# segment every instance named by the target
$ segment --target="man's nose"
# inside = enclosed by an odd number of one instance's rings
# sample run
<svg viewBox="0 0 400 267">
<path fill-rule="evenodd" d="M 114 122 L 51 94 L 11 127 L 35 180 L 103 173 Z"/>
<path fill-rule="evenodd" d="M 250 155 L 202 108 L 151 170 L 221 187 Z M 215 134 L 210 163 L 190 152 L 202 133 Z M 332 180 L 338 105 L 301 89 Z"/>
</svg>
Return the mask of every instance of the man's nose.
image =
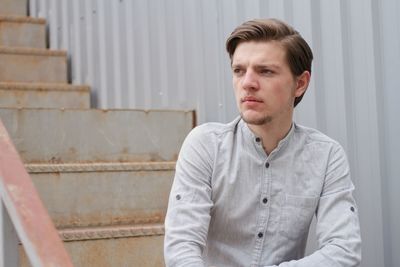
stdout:
<svg viewBox="0 0 400 267">
<path fill-rule="evenodd" d="M 256 75 L 254 72 L 249 70 L 248 72 L 247 70 L 244 76 L 242 81 L 242 85 L 243 89 L 248 90 L 257 90 L 258 88 L 258 83 Z"/>
</svg>

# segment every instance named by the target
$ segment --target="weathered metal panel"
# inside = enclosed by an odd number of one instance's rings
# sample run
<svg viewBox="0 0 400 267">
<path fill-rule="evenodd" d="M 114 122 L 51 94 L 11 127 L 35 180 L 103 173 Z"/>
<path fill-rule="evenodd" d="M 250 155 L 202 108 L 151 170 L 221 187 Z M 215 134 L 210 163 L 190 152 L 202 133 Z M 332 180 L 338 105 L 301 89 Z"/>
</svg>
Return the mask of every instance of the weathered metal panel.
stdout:
<svg viewBox="0 0 400 267">
<path fill-rule="evenodd" d="M 24 16 L 27 15 L 27 1 L 29 0 L 0 0 L 0 15 L 20 15 Z"/>
<path fill-rule="evenodd" d="M 27 48 L 10 48 L 0 47 L 0 82 L 38 82 L 67 83 L 67 62 L 66 53 L 62 51 L 51 51 L 39 49 Z"/>
<path fill-rule="evenodd" d="M 342 13 L 347 17 L 342 28 L 343 35 L 347 40 L 343 49 L 344 53 L 343 69 L 345 74 L 344 94 L 341 101 L 346 108 L 342 118 L 346 123 L 337 121 L 337 125 L 342 124 L 341 128 L 347 138 L 346 146 L 352 167 L 353 180 L 356 187 L 355 197 L 360 201 L 359 208 L 361 231 L 363 238 L 363 257 L 368 266 L 396 266 L 400 264 L 386 265 L 384 254 L 384 243 L 383 230 L 386 224 L 381 212 L 385 208 L 384 201 L 386 194 L 382 187 L 385 177 L 381 176 L 381 168 L 384 168 L 384 161 L 379 152 L 381 148 L 379 139 L 382 132 L 380 128 L 379 105 L 379 97 L 382 86 L 378 83 L 379 77 L 378 71 L 380 59 L 374 56 L 375 51 L 374 44 L 378 31 L 374 31 L 375 23 L 374 16 L 378 10 L 374 9 L 371 3 L 343 1 L 342 6 Z M 373 189 L 376 197 L 371 199 L 370 194 Z M 380 214 L 380 216 L 373 216 L 373 214 Z M 352 14 L 347 13 L 352 9 Z M 335 108 L 341 108 L 337 104 Z"/>
<path fill-rule="evenodd" d="M 382 193 L 383 197 L 382 206 L 383 214 L 384 250 L 385 266 L 400 266 L 400 211 L 398 203 L 400 203 L 400 196 L 399 192 L 400 184 L 400 166 L 399 162 L 400 140 L 400 125 L 399 121 L 400 107 L 399 103 L 400 95 L 400 81 L 399 77 L 400 63 L 400 21 L 399 17 L 400 11 L 400 3 L 396 0 L 386 0 L 384 1 L 372 1 L 372 8 L 376 11 L 374 19 L 374 56 L 377 74 L 376 79 L 376 100 L 379 112 L 373 116 L 378 115 L 379 123 L 379 145 L 374 154 L 380 158 L 380 167 L 381 174 L 375 174 L 375 183 L 379 176 L 382 180 Z M 369 118 L 369 113 L 363 120 L 365 124 L 368 124 Z M 371 189 L 376 184 L 371 183 Z M 375 101 L 372 97 L 369 101 Z M 372 165 L 377 164 L 374 161 Z M 359 88 L 360 92 L 363 87 Z M 365 131 L 369 130 L 365 127 Z"/>
<path fill-rule="evenodd" d="M 43 19 L 24 17 L 5 16 L 0 18 L 0 46 L 17 47 L 46 48 L 46 21 Z"/>
<path fill-rule="evenodd" d="M 2 108 L 0 112 L 0 116 L 24 162 L 29 163 L 99 162 L 112 161 L 116 162 L 139 161 L 171 161 L 176 160 L 181 145 L 188 132 L 192 129 L 194 113 L 190 111 L 156 111 L 134 110 L 67 110 L 45 109 L 12 109 Z"/>
<path fill-rule="evenodd" d="M 32 179 L 54 223 L 58 228 L 137 224 L 163 222 L 167 207 L 169 192 L 172 184 L 174 172 L 174 162 L 167 163 L 119 164 L 96 164 L 88 164 L 84 165 L 72 164 L 66 168 L 62 166 L 58 172 L 48 172 L 42 168 L 42 172 L 30 172 Z M 56 171 L 55 166 L 50 166 L 48 171 Z M 28 170 L 32 168 L 28 166 Z"/>
<path fill-rule="evenodd" d="M 146 237 L 116 238 L 117 239 L 104 239 L 81 241 L 66 242 L 64 243 L 67 250 L 71 255 L 74 266 L 79 267 L 161 267 L 165 266 L 163 258 L 163 236 L 148 236 Z M 28 267 L 30 266 L 21 250 L 21 267 Z"/>
<path fill-rule="evenodd" d="M 75 86 L 64 84 L 17 83 L 4 83 L 0 82 L 0 107 L 40 108 L 90 108 L 90 88 L 87 86 Z"/>
</svg>

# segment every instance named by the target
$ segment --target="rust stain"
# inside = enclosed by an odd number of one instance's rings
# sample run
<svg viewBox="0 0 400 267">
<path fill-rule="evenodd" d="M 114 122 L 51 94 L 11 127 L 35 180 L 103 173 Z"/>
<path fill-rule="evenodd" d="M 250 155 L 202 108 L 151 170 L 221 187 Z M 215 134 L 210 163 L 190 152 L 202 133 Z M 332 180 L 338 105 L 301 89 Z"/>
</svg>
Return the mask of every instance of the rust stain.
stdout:
<svg viewBox="0 0 400 267">
<path fill-rule="evenodd" d="M 53 156 L 48 162 L 54 164 L 60 164 L 62 162 L 61 157 L 57 157 Z"/>
<path fill-rule="evenodd" d="M 101 212 L 97 211 L 80 214 L 75 212 L 67 214 L 54 214 L 52 215 L 54 223 L 58 229 L 62 229 L 70 227 L 96 227 L 107 226 L 143 224 L 154 223 L 163 223 L 165 218 L 166 212 L 166 208 L 164 209 L 156 210 L 151 212 L 142 210 L 126 211 L 126 214 L 122 215 L 116 215 L 111 212 Z"/>
<path fill-rule="evenodd" d="M 129 154 L 130 153 L 129 148 L 125 147 L 123 147 L 122 152 L 122 154 Z"/>
<path fill-rule="evenodd" d="M 155 267 L 160 267 L 164 266 L 162 249 L 163 241 L 163 237 L 151 237 L 149 238 L 139 238 L 119 239 L 99 240 L 80 242 L 69 242 L 68 247 L 74 252 L 76 252 L 76 258 L 77 266 L 94 267 L 126 266 Z"/>
<path fill-rule="evenodd" d="M 78 157 L 78 153 L 76 148 L 72 147 L 71 146 L 68 150 L 68 156 L 72 158 L 76 158 Z"/>
</svg>

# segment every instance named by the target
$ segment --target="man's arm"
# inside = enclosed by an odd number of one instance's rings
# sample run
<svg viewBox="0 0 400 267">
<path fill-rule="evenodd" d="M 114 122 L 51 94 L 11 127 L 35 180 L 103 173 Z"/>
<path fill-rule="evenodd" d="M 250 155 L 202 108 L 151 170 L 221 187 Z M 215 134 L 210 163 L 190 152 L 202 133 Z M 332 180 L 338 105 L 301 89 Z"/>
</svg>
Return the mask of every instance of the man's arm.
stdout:
<svg viewBox="0 0 400 267">
<path fill-rule="evenodd" d="M 212 208 L 211 193 L 211 181 L 213 158 L 210 150 L 213 146 L 213 140 L 207 138 L 207 134 L 203 132 L 203 127 L 197 127 L 188 136 L 182 146 L 176 168 L 175 176 L 170 195 L 168 209 L 165 222 L 165 231 L 164 254 L 165 262 L 167 267 L 192 266 L 204 266 L 202 255 L 206 242 L 210 218 L 210 209 Z"/>
<path fill-rule="evenodd" d="M 316 225 L 316 231 L 319 249 L 312 254 L 299 260 L 295 261 L 283 262 L 277 266 L 281 267 L 346 267 L 359 266 L 361 259 L 361 239 L 358 215 L 358 210 L 352 194 L 354 187 L 351 181 L 349 168 L 346 156 L 342 148 L 338 145 L 332 150 L 326 175 L 323 190 L 321 195 L 316 213 L 317 224 Z"/>
</svg>

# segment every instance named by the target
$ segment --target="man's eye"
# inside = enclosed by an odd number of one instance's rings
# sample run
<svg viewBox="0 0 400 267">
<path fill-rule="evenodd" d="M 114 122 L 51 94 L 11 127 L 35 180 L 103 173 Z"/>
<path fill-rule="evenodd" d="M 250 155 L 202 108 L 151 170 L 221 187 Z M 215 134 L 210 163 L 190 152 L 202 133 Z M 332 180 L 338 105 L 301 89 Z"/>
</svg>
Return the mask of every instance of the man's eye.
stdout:
<svg viewBox="0 0 400 267">
<path fill-rule="evenodd" d="M 271 74 L 274 72 L 268 69 L 261 69 L 260 72 L 262 74 Z"/>
<path fill-rule="evenodd" d="M 235 68 L 234 70 L 233 68 L 233 73 L 236 74 L 241 74 L 243 72 L 242 69 Z"/>
</svg>

